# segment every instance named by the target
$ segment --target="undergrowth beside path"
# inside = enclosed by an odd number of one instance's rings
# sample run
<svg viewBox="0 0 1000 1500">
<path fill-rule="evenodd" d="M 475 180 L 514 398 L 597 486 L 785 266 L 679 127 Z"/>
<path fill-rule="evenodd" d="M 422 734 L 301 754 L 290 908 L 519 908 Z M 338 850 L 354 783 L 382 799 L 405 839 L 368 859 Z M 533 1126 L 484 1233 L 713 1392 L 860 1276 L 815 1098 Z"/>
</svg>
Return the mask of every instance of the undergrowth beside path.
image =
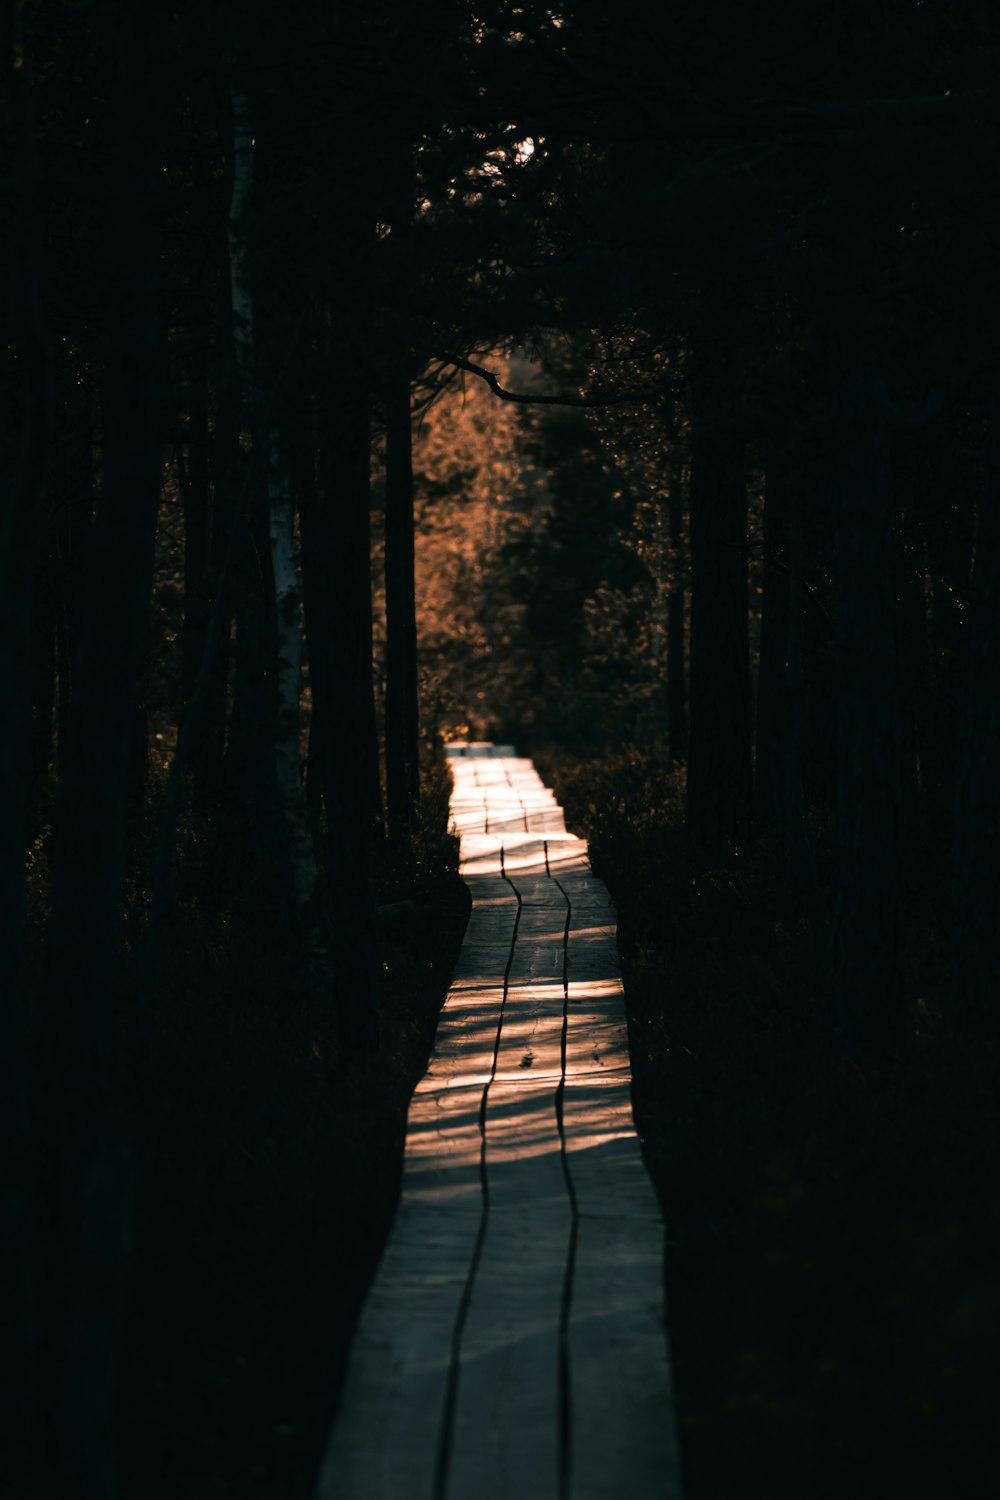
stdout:
<svg viewBox="0 0 1000 1500">
<path fill-rule="evenodd" d="M 730 1492 L 773 1500 L 840 1500 L 849 1495 L 984 1497 L 991 1492 L 996 1333 L 1000 1323 L 1000 1203 L 996 1192 L 998 1055 L 995 1036 L 971 1043 L 952 1034 L 936 956 L 943 938 L 933 879 L 914 881 L 911 895 L 910 1028 L 905 1054 L 883 1073 L 865 1072 L 841 1055 L 829 1017 L 822 943 L 816 940 L 804 887 L 789 856 L 776 845 L 744 850 L 722 869 L 693 870 L 686 859 L 678 778 L 654 753 L 626 750 L 584 762 L 551 748 L 534 752 L 537 767 L 566 810 L 567 826 L 590 839 L 593 864 L 618 903 L 638 1126 L 668 1228 L 667 1293 L 690 1500 L 713 1500 Z M 826 851 L 820 826 L 812 830 L 820 870 Z"/>
<path fill-rule="evenodd" d="M 381 1051 L 368 1057 L 350 1051 L 338 1010 L 352 998 L 310 986 L 298 926 L 276 916 L 273 890 L 242 871 L 234 901 L 220 908 L 204 900 L 204 867 L 213 842 L 186 832 L 171 888 L 152 1036 L 139 1040 L 135 1018 L 150 900 L 142 852 L 152 841 L 159 809 L 154 793 L 145 810 L 125 913 L 128 941 L 121 962 L 113 1099 L 139 1151 L 139 1193 L 123 1326 L 124 1348 L 114 1439 L 122 1460 L 124 1500 L 307 1500 L 329 1432 L 358 1308 L 376 1268 L 398 1196 L 408 1103 L 426 1062 L 469 912 L 469 895 L 457 874 L 458 844 L 446 833 L 450 782 L 443 754 L 424 746 L 422 811 L 411 868 L 379 848 L 372 894 L 381 910 L 377 941 Z M 63 1100 L 52 1083 L 36 1103 L 41 1130 L 38 1206 L 40 1274 L 52 1283 L 53 1323 L 66 1297 L 56 1214 Z M 41 944 L 31 955 L 40 1056 L 50 1050 Z M 39 858 L 31 887 L 35 931 L 43 932 L 49 895 L 46 863 Z"/>
<path fill-rule="evenodd" d="M 124 1418 L 129 1494 L 137 1500 L 206 1500 L 215 1496 L 306 1500 L 327 1437 L 357 1312 L 375 1268 L 396 1206 L 409 1095 L 426 1065 L 439 1009 L 467 918 L 467 894 L 456 878 L 424 891 L 419 915 L 384 941 L 381 1016 L 387 1047 L 371 1060 L 338 1058 L 331 1013 L 304 1003 L 284 1016 L 252 997 L 242 1008 L 180 1003 L 162 1037 L 154 1108 L 155 1130 L 144 1173 L 130 1328 L 130 1371 Z"/>
</svg>

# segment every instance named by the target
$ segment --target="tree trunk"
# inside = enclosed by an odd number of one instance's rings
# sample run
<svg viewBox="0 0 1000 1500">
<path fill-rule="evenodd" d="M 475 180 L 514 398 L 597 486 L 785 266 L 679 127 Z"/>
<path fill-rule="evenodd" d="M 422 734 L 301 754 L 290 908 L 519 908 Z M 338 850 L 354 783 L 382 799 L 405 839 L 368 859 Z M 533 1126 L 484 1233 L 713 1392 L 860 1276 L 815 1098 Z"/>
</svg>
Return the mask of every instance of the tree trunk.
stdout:
<svg viewBox="0 0 1000 1500">
<path fill-rule="evenodd" d="M 786 455 L 775 445 L 767 456 L 763 534 L 763 592 L 756 722 L 756 744 L 753 799 L 755 821 L 762 827 L 779 828 L 784 826 L 787 808 L 786 789 L 788 778 L 787 759 L 790 746 L 788 659 L 790 613 L 789 540 L 789 475 Z"/>
<path fill-rule="evenodd" d="M 276 625 L 272 560 L 267 423 L 262 418 L 256 380 L 255 317 L 246 216 L 254 179 L 254 147 L 248 97 L 234 86 L 231 91 L 233 130 L 233 186 L 228 223 L 232 345 L 235 353 L 237 410 L 242 409 L 251 444 L 251 463 L 234 465 L 231 526 L 233 601 L 236 626 L 233 701 L 227 736 L 224 777 L 226 801 L 221 838 L 226 890 L 244 922 L 258 923 L 260 911 L 274 900 L 294 897 L 288 880 L 273 881 L 276 871 L 289 870 L 286 831 L 278 788 L 275 752 L 276 713 Z"/>
<path fill-rule="evenodd" d="M 964 472 L 964 462 L 955 463 L 955 450 L 972 445 L 971 434 L 953 428 L 929 450 L 928 461 L 917 471 L 927 517 L 924 527 L 931 570 L 929 640 L 931 688 L 924 762 L 924 783 L 929 827 L 945 845 L 954 836 L 954 771 L 958 757 L 958 731 L 963 718 L 969 593 L 975 537 L 975 509 L 976 477 Z"/>
<path fill-rule="evenodd" d="M 230 377 L 217 388 L 214 419 L 208 451 L 211 492 L 210 558 L 206 584 L 209 619 L 215 622 L 205 645 L 209 656 L 200 660 L 197 668 L 200 700 L 200 725 L 196 747 L 192 746 L 193 800 L 202 813 L 217 813 L 224 775 L 228 710 L 233 584 L 237 538 L 243 519 L 245 473 L 248 467 L 240 443 L 241 405 L 237 383 Z M 231 369 L 233 358 L 231 316 L 227 313 L 228 326 L 220 332 L 220 342 Z"/>
<path fill-rule="evenodd" d="M 414 514 L 410 394 L 409 377 L 400 372 L 394 376 L 386 397 L 387 449 L 385 541 L 386 644 L 386 780 L 389 837 L 399 846 L 409 847 L 419 802 L 417 644 L 414 569 Z"/>
<path fill-rule="evenodd" d="M 317 927 L 314 904 L 317 877 L 315 853 L 307 816 L 300 754 L 302 657 L 301 601 L 294 533 L 294 508 L 287 460 L 273 432 L 268 443 L 269 526 L 275 594 L 276 636 L 276 714 L 275 765 L 278 793 L 283 813 L 291 893 L 302 918 L 313 964 L 326 960 L 325 948 Z"/>
<path fill-rule="evenodd" d="M 786 683 L 787 699 L 787 741 L 783 758 L 782 821 L 800 855 L 803 870 L 814 874 L 811 856 L 807 851 L 803 818 L 803 771 L 806 701 L 806 678 L 804 660 L 804 635 L 807 608 L 804 563 L 802 475 L 798 468 L 789 485 L 787 504 L 788 617 Z"/>
<path fill-rule="evenodd" d="M 30 803 L 25 830 L 25 846 L 29 844 L 39 831 L 40 823 L 41 795 L 48 778 L 52 762 L 56 696 L 56 621 L 52 557 L 47 555 L 44 566 L 45 577 L 37 581 L 32 609 L 31 672 L 31 704 L 32 720 L 29 793 Z"/>
<path fill-rule="evenodd" d="M 1000 656 L 1000 399 L 994 399 L 989 416 L 986 459 L 986 485 L 979 516 L 957 782 L 953 879 L 954 898 L 955 965 L 958 991 L 958 1024 L 974 1036 L 993 1023 L 1000 987 L 1000 946 L 998 942 L 1000 874 L 1000 701 L 995 688 L 996 663 Z"/>
<path fill-rule="evenodd" d="M 897 775 L 903 848 L 907 858 L 918 858 L 924 842 L 924 812 L 921 783 L 923 753 L 927 738 L 926 714 L 930 693 L 930 662 L 923 537 L 916 518 L 918 506 L 918 476 L 923 460 L 922 446 L 912 433 L 899 433 L 891 447 L 891 472 L 897 532 L 894 545 L 896 606 L 895 613 L 897 673 L 897 699 L 895 707 L 898 758 Z"/>
<path fill-rule="evenodd" d="M 743 443 L 733 430 L 714 371 L 696 373 L 691 486 L 691 556 L 690 747 L 687 798 L 688 833 L 693 849 L 709 860 L 724 856 L 743 836 L 749 813 L 751 780 L 747 555 L 747 510 Z"/>
<path fill-rule="evenodd" d="M 184 606 L 181 651 L 182 663 L 182 701 L 185 705 L 190 701 L 199 675 L 211 604 L 211 497 L 210 492 L 207 389 L 199 380 L 189 406 L 186 425 L 186 464 L 183 460 L 183 443 L 178 441 L 178 465 L 184 517 Z"/>
<path fill-rule="evenodd" d="M 66 1325 L 59 1330 L 61 1489 L 90 1500 L 109 1500 L 118 1493 L 115 1418 L 118 1348 L 136 1185 L 136 1151 L 115 1112 L 115 1022 L 125 841 L 125 816 L 135 706 L 152 582 L 155 531 L 159 499 L 163 410 L 160 197 L 163 179 L 160 133 L 161 72 L 164 44 L 154 17 L 122 5 L 109 14 L 104 40 L 117 54 L 118 91 L 111 103 L 102 161 L 111 176 L 105 250 L 108 318 L 103 400 L 103 482 L 101 504 L 90 535 L 86 595 L 74 646 L 71 753 L 64 761 L 52 935 L 54 1016 L 52 1037 L 59 1056 L 59 1095 L 63 1108 L 62 1247 L 69 1266 Z"/>
<path fill-rule="evenodd" d="M 302 491 L 302 550 L 310 681 L 319 734 L 311 752 L 326 811 L 327 852 L 336 980 L 343 1033 L 349 1045 L 369 1052 L 379 1042 L 371 881 L 371 841 L 374 828 L 381 832 L 381 818 L 374 820 L 370 788 L 378 773 L 372 690 L 372 662 L 369 493 L 370 409 L 356 393 L 341 391 L 324 423 L 318 449 L 318 486 L 306 485 Z"/>
<path fill-rule="evenodd" d="M 33 1168 L 38 1158 L 32 1118 L 31 1074 L 33 1057 L 28 1006 L 21 969 L 25 923 L 25 841 L 32 753 L 31 643 L 35 541 L 50 422 L 48 378 L 51 351 L 43 321 L 39 268 L 45 254 L 45 222 L 38 208 L 44 201 L 23 72 L 12 67 L 17 19 L 11 11 L 3 18 L 0 124 L 8 154 L 6 169 L 9 180 L 23 185 L 23 196 L 0 233 L 0 291 L 7 305 L 4 338 L 0 343 L 0 393 L 5 417 L 0 432 L 0 1239 L 2 1246 L 3 1361 L 10 1376 L 2 1388 L 6 1422 L 3 1458 L 4 1481 L 12 1496 L 36 1491 L 43 1459 L 40 1366 L 42 1350 Z"/>
<path fill-rule="evenodd" d="M 839 450 L 834 561 L 838 655 L 837 731 L 838 783 L 837 810 L 838 853 L 833 934 L 833 987 L 845 1044 L 852 1054 L 880 1058 L 892 1053 L 899 1045 L 899 821 L 895 722 L 896 682 L 894 602 L 893 510 L 883 392 L 878 372 L 859 356 L 846 368 L 839 396 Z"/>
<path fill-rule="evenodd" d="M 928 736 L 927 711 L 930 695 L 930 670 L 928 625 L 922 538 L 900 539 L 896 552 L 897 593 L 895 619 L 898 672 L 896 718 L 898 727 L 897 742 L 898 761 L 897 782 L 899 790 L 902 835 L 906 846 L 916 857 L 924 842 L 924 801 L 922 793 L 922 764 Z"/>
<path fill-rule="evenodd" d="M 76 636 L 82 608 L 82 597 L 86 578 L 84 562 L 92 519 L 94 479 L 94 438 L 89 398 L 74 403 L 72 391 L 64 414 L 67 430 L 67 444 L 62 474 L 63 499 L 56 512 L 55 525 L 57 615 L 56 655 L 57 677 L 56 732 L 57 765 L 60 782 L 71 752 L 71 714 L 73 662 Z"/>
<path fill-rule="evenodd" d="M 680 494 L 672 491 L 668 504 L 670 555 L 670 576 L 667 605 L 667 699 L 669 752 L 672 760 L 684 761 L 688 753 L 688 725 L 685 656 L 685 579 L 686 573 L 684 549 L 683 499 Z"/>
<path fill-rule="evenodd" d="M 233 185 L 228 220 L 229 263 L 233 337 L 237 363 L 246 396 L 252 396 L 254 361 L 254 312 L 249 273 L 249 249 L 246 224 L 247 211 L 254 180 L 254 145 L 248 96 L 235 87 L 230 91 L 233 125 Z"/>
<path fill-rule="evenodd" d="M 26 796 L 30 768 L 31 703 L 24 663 L 29 628 L 30 586 L 23 564 L 22 541 L 26 519 L 37 498 L 33 476 L 22 468 L 20 474 L 0 474 L 0 1133 L 0 1232 L 3 1238 L 4 1359 L 13 1376 L 4 1386 L 10 1437 L 5 1446 L 5 1474 L 13 1493 L 28 1493 L 37 1479 L 41 1440 L 38 1357 L 42 1346 L 38 1335 L 32 1165 L 36 1155 L 32 1131 L 30 1085 L 32 1053 L 27 1002 L 22 987 L 21 961 L 24 953 Z M 42 420 L 39 411 L 29 421 Z"/>
</svg>

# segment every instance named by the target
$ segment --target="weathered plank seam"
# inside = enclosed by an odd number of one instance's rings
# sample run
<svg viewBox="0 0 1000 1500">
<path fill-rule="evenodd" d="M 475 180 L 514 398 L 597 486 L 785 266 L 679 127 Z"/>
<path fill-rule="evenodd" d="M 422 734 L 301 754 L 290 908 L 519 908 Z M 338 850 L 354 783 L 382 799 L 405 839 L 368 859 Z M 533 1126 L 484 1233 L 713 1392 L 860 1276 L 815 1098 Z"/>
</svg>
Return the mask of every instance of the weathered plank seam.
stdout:
<svg viewBox="0 0 1000 1500">
<path fill-rule="evenodd" d="M 518 902 L 503 983 L 503 987 L 492 1054 L 490 1073 L 482 1091 L 478 1122 L 480 1145 L 479 1171 L 482 1201 L 479 1224 L 466 1279 L 460 1299 L 452 1332 L 449 1367 L 446 1383 L 435 1468 L 435 1500 L 446 1500 L 460 1375 L 463 1336 L 488 1229 L 490 1200 L 486 1154 L 486 1123 L 489 1093 L 495 1079 L 509 989 L 523 904 L 520 893 L 504 872 L 504 851 L 501 845 L 501 874 Z"/>
<path fill-rule="evenodd" d="M 566 917 L 563 938 L 563 1011 L 561 1035 L 560 1078 L 556 1093 L 555 1108 L 560 1148 L 561 1166 L 570 1205 L 570 1230 L 560 1307 L 558 1339 L 559 1399 L 559 1500 L 569 1500 L 572 1481 L 572 1378 L 569 1347 L 569 1329 L 580 1219 L 578 1200 L 567 1153 L 564 1118 L 569 1016 L 569 988 L 568 967 L 569 939 L 572 917 L 572 904 L 566 891 L 558 880 L 550 876 L 566 902 Z M 546 870 L 548 875 L 547 845 L 546 841 Z"/>
</svg>

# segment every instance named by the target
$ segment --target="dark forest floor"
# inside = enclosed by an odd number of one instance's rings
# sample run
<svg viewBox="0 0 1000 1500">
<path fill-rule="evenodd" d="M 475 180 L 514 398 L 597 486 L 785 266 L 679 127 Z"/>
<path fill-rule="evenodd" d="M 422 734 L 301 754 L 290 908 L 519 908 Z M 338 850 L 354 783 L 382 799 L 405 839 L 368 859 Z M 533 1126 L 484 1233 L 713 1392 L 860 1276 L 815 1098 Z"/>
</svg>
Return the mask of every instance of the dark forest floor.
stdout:
<svg viewBox="0 0 1000 1500">
<path fill-rule="evenodd" d="M 689 1500 L 714 1500 L 733 1493 L 770 1500 L 843 1500 L 844 1496 L 977 1497 L 993 1493 L 997 1334 L 1000 1330 L 1000 1199 L 996 1187 L 999 1054 L 994 1036 L 974 1046 L 949 1034 L 946 999 L 935 971 L 932 904 L 913 910 L 912 1033 L 903 1057 L 886 1073 L 867 1073 L 840 1057 L 828 1016 L 821 960 L 812 943 L 801 887 L 785 855 L 772 848 L 746 854 L 729 868 L 693 877 L 684 862 L 676 799 L 656 762 L 626 754 L 587 764 L 550 752 L 535 760 L 566 810 L 568 826 L 590 838 L 593 863 L 619 904 L 637 1123 L 668 1222 L 667 1294 Z"/>
<path fill-rule="evenodd" d="M 315 1005 L 299 1004 L 286 1014 L 251 996 L 243 1007 L 177 1002 L 160 1039 L 138 1232 L 123 1422 L 129 1500 L 203 1500 L 219 1496 L 295 1500 L 308 1495 L 329 1430 L 357 1311 L 374 1270 L 396 1206 L 408 1099 L 426 1065 L 438 1014 L 468 916 L 468 892 L 454 877 L 422 891 L 420 910 L 383 944 L 382 1029 L 388 1045 L 370 1062 L 338 1060 L 332 1016 Z"/>
</svg>

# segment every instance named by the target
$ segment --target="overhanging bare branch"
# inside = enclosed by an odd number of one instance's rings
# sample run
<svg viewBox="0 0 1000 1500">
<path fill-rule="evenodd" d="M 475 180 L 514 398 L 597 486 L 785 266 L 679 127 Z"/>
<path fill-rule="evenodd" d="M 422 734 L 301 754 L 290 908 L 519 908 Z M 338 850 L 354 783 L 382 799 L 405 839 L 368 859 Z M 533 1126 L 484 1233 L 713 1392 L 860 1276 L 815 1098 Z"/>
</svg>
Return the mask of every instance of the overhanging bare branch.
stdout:
<svg viewBox="0 0 1000 1500">
<path fill-rule="evenodd" d="M 663 391 L 647 388 L 636 391 L 611 395 L 583 396 L 567 394 L 557 395 L 531 395 L 512 391 L 502 386 L 497 376 L 487 369 L 463 357 L 436 353 L 432 357 L 442 363 L 474 374 L 485 382 L 499 399 L 517 404 L 588 408 L 640 403 L 658 398 Z"/>
</svg>

